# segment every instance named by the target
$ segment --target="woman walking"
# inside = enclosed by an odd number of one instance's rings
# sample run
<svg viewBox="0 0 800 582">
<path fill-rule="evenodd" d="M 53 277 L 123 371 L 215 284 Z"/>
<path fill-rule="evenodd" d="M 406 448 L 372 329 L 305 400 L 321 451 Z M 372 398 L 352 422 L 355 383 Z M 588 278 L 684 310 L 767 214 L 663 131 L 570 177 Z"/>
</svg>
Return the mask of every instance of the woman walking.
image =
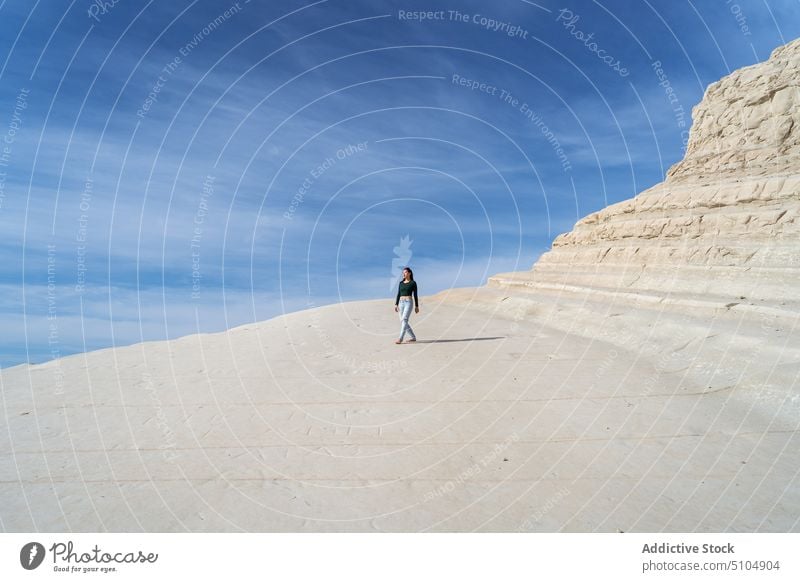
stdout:
<svg viewBox="0 0 800 582">
<path fill-rule="evenodd" d="M 416 337 L 408 322 L 411 313 L 413 296 L 414 313 L 419 313 L 417 289 L 417 285 L 413 278 L 413 273 L 411 269 L 407 267 L 403 269 L 403 279 L 399 284 L 395 304 L 395 311 L 399 313 L 401 322 L 400 337 L 395 343 L 401 345 L 407 332 L 410 338 L 408 342 L 416 342 Z"/>
</svg>

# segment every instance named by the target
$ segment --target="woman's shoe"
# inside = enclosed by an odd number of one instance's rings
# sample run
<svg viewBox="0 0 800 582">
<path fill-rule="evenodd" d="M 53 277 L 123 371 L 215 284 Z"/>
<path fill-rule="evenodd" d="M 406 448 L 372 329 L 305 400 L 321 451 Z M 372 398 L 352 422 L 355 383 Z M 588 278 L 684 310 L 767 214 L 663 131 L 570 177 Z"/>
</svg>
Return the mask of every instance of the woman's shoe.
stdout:
<svg viewBox="0 0 800 582">
<path fill-rule="evenodd" d="M 402 340 L 397 340 L 396 339 L 395 344 L 401 344 L 403 343 Z"/>
<path fill-rule="evenodd" d="M 416 339 L 411 339 L 406 343 L 413 343 L 417 341 Z"/>
</svg>

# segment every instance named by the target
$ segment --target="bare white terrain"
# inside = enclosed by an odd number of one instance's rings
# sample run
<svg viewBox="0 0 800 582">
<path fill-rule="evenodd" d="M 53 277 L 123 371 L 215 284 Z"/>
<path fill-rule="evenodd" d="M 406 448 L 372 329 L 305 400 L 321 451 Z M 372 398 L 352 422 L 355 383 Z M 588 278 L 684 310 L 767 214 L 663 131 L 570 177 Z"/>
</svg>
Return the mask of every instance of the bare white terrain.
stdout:
<svg viewBox="0 0 800 582">
<path fill-rule="evenodd" d="M 2 414 L 8 429 L 0 434 L 0 525 L 4 531 L 742 531 L 800 532 L 800 220 L 800 41 L 776 49 L 770 61 L 740 70 L 710 86 L 697 108 L 685 159 L 671 168 L 664 183 L 580 220 L 529 272 L 499 274 L 483 288 L 452 290 L 421 299 L 422 313 L 411 318 L 420 342 L 394 346 L 397 321 L 390 301 L 344 302 L 222 332 L 105 350 L 1 370 Z"/>
</svg>

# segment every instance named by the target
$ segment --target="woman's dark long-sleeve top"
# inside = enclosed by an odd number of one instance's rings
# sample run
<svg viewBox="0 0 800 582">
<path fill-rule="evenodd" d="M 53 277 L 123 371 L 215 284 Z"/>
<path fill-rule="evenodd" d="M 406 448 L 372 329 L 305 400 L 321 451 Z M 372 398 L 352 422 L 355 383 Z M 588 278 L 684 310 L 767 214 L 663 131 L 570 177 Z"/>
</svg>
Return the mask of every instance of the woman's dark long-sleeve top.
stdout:
<svg viewBox="0 0 800 582">
<path fill-rule="evenodd" d="M 417 285 L 415 281 L 411 281 L 407 283 L 405 281 L 401 280 L 399 284 L 395 303 L 396 307 L 399 303 L 400 296 L 409 296 L 413 295 L 415 307 L 418 307 Z"/>
</svg>

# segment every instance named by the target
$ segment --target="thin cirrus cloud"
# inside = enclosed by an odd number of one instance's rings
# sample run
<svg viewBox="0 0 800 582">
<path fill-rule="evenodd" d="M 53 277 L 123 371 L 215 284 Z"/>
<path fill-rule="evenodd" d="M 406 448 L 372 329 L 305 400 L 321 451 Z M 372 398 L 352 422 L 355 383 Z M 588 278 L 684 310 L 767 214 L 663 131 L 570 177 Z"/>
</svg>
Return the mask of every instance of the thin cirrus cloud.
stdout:
<svg viewBox="0 0 800 582">
<path fill-rule="evenodd" d="M 453 286 L 481 285 L 494 272 L 527 268 L 581 216 L 628 197 L 661 180 L 666 169 L 681 157 L 685 134 L 651 63 L 660 60 L 687 116 L 709 83 L 737 67 L 755 62 L 799 33 L 796 3 L 779 2 L 745 8 L 751 34 L 745 35 L 727 5 L 635 3 L 622 10 L 592 2 L 574 3 L 575 25 L 630 68 L 625 78 L 611 70 L 558 20 L 561 7 L 549 2 L 447 2 L 436 8 L 518 25 L 527 37 L 510 37 L 470 19 L 420 22 L 400 17 L 399 11 L 431 10 L 427 2 L 232 2 L 118 3 L 93 19 L 78 2 L 60 12 L 19 0 L 7 0 L 0 8 L 0 133 L 4 133 L 21 87 L 31 91 L 6 171 L 0 215 L 0 284 L 2 288 L 0 366 L 50 359 L 55 354 L 47 338 L 54 308 L 58 324 L 57 355 L 222 329 L 298 309 L 343 300 L 391 298 L 388 286 L 397 245 L 405 236 L 412 240 L 409 256 L 425 295 Z"/>
</svg>

